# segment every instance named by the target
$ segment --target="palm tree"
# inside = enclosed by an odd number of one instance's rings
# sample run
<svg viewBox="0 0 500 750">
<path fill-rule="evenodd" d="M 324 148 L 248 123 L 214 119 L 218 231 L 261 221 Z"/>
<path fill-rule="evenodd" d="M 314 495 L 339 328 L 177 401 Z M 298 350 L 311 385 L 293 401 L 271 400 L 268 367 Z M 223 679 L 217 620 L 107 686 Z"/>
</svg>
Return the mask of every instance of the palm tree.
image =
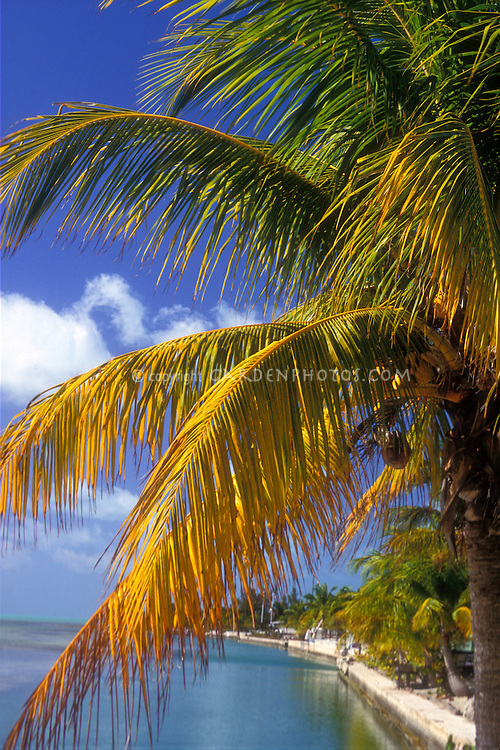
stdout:
<svg viewBox="0 0 500 750">
<path fill-rule="evenodd" d="M 412 626 L 413 617 L 417 609 L 412 598 L 408 581 L 402 572 L 400 562 L 395 555 L 384 554 L 379 551 L 372 551 L 353 561 L 353 568 L 363 572 L 364 583 L 342 610 L 341 614 L 342 622 L 347 632 L 367 648 L 370 655 L 379 663 L 393 668 L 405 662 L 410 662 L 420 668 L 431 662 L 431 652 L 423 634 L 414 630 Z"/>
<path fill-rule="evenodd" d="M 328 617 L 334 601 L 334 592 L 336 587 L 329 589 L 327 584 L 318 584 L 314 585 L 312 593 L 308 593 L 304 595 L 304 602 L 306 607 L 308 627 L 319 628 L 325 621 Z"/>
<path fill-rule="evenodd" d="M 463 561 L 453 560 L 442 536 L 438 531 L 438 520 L 432 507 L 421 508 L 402 508 L 380 551 L 370 552 L 352 562 L 354 569 L 362 570 L 366 581 L 343 610 L 342 616 L 350 632 L 365 643 L 378 658 L 399 654 L 401 659 L 428 664 L 431 656 L 439 648 L 444 663 L 450 689 L 456 695 L 468 695 L 468 687 L 461 678 L 453 659 L 451 644 L 471 637 L 467 565 Z"/>
<path fill-rule="evenodd" d="M 143 260 L 158 256 L 172 274 L 183 274 L 191 257 L 197 259 L 200 290 L 219 261 L 228 264 L 227 280 L 241 280 L 243 293 L 286 308 L 285 315 L 271 323 L 199 334 L 119 357 L 32 402 L 2 435 L 2 512 L 7 533 L 22 526 L 26 515 L 76 513 L 82 484 L 94 496 L 101 481 L 111 486 L 123 473 L 128 445 L 153 466 L 137 505 L 123 525 L 111 567 L 117 587 L 63 655 L 30 700 L 7 746 L 62 742 L 70 725 L 78 737 L 83 711 L 96 706 L 100 677 L 107 676 L 114 704 L 122 680 L 126 727 L 134 720 L 134 688 L 148 703 L 147 674 L 152 668 L 164 697 L 175 650 L 197 645 L 197 663 L 206 664 L 206 630 L 219 630 L 223 609 L 236 606 L 238 587 L 271 596 L 300 575 L 299 561 L 312 567 L 324 543 L 340 538 L 344 547 L 363 529 L 385 523 L 388 507 L 424 481 L 442 493 L 442 526 L 453 544 L 453 518 L 461 516 L 467 541 L 475 654 L 477 748 L 487 750 L 500 746 L 500 717 L 495 709 L 500 688 L 499 377 L 500 310 L 499 47 L 500 15 L 497 4 L 476 5 L 470 0 L 382 0 L 217 2 L 207 0 L 172 33 L 166 48 L 149 59 L 143 111 L 73 103 L 4 139 L 2 193 L 6 208 L 2 234 L 4 252 L 14 252 L 42 218 L 63 207 L 62 234 L 78 229 L 104 246 L 145 234 Z M 221 114 L 217 131 L 179 118 L 181 113 L 204 103 Z M 216 367 L 226 374 L 216 383 L 210 375 Z M 168 374 L 167 389 L 151 375 Z"/>
<path fill-rule="evenodd" d="M 455 664 L 451 647 L 453 639 L 463 639 L 471 636 L 469 596 L 466 565 L 451 565 L 449 560 L 436 556 L 432 559 L 414 561 L 411 566 L 404 566 L 409 582 L 419 606 L 413 617 L 413 628 L 418 631 L 427 630 L 430 636 L 430 640 L 440 644 L 443 659 L 450 688 L 455 696 L 469 696 L 469 688 L 462 679 Z"/>
<path fill-rule="evenodd" d="M 439 515 L 434 506 L 400 508 L 398 514 L 391 513 L 392 524 L 391 533 L 384 545 L 384 552 L 393 554 L 400 574 L 404 579 L 416 609 L 412 622 L 413 630 L 426 631 L 427 643 L 432 647 L 440 646 L 450 688 L 455 695 L 468 696 L 471 689 L 462 679 L 456 666 L 451 647 L 451 642 L 459 643 L 472 637 L 471 623 L 470 592 L 468 583 L 469 573 L 465 558 L 465 543 L 462 523 L 453 532 L 458 544 L 452 544 L 453 551 L 459 550 L 458 560 L 450 558 L 450 550 L 445 547 Z"/>
<path fill-rule="evenodd" d="M 325 618 L 324 625 L 329 631 L 335 631 L 336 638 L 338 639 L 343 632 L 342 611 L 346 605 L 350 602 L 354 594 L 354 593 L 349 586 L 343 586 L 339 591 L 332 596 L 329 608 Z"/>
<path fill-rule="evenodd" d="M 299 635 L 303 635 L 307 629 L 308 626 L 304 624 L 304 619 L 307 615 L 306 605 L 303 599 L 298 597 L 296 589 L 294 587 L 288 599 L 288 605 L 284 612 L 284 621 L 287 627 L 295 629 Z"/>
</svg>

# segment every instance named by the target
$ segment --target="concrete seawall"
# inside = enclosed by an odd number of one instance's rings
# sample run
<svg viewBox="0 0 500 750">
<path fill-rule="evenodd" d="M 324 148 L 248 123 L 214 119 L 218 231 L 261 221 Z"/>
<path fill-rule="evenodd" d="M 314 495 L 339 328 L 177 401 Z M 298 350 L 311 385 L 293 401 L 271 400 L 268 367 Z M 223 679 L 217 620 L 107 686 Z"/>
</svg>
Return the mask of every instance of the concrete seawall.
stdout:
<svg viewBox="0 0 500 750">
<path fill-rule="evenodd" d="M 475 747 L 475 724 L 461 716 L 457 716 L 427 699 L 410 691 L 398 689 L 393 681 L 360 663 L 339 664 L 341 676 L 355 686 L 401 730 L 416 745 L 428 750 L 444 750 L 450 746 L 459 750 Z"/>
<path fill-rule="evenodd" d="M 339 669 L 340 675 L 363 694 L 365 698 L 408 738 L 414 747 L 424 750 L 446 750 L 450 748 L 457 750 L 466 750 L 475 746 L 475 728 L 474 723 L 427 699 L 408 690 L 399 689 L 392 680 L 376 671 L 352 660 L 339 659 L 336 642 L 324 640 L 310 641 L 289 640 L 285 646 L 286 641 L 240 634 L 240 641 L 282 648 L 307 656 L 315 656 L 334 661 Z M 230 632 L 225 636 L 238 637 Z"/>
</svg>

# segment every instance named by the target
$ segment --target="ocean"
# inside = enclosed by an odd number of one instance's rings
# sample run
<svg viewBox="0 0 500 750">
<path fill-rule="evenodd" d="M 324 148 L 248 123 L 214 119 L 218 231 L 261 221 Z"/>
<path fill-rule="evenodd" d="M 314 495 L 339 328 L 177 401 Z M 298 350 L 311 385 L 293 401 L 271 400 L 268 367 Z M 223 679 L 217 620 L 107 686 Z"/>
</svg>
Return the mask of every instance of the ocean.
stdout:
<svg viewBox="0 0 500 750">
<path fill-rule="evenodd" d="M 225 658 L 219 662 L 214 654 L 206 679 L 199 679 L 193 684 L 188 675 L 185 687 L 181 670 L 174 670 L 170 701 L 160 734 L 153 743 L 154 750 L 284 750 L 408 750 L 409 746 L 354 690 L 343 682 L 330 664 L 296 655 L 279 649 L 228 640 L 225 646 Z M 78 629 L 77 625 L 68 623 L 3 619 L 0 623 L 0 741 L 2 745 L 25 700 Z M 103 711 L 100 721 L 100 738 L 96 750 L 111 750 L 109 717 Z M 131 747 L 147 750 L 151 747 L 146 725 L 140 726 L 137 741 Z"/>
</svg>

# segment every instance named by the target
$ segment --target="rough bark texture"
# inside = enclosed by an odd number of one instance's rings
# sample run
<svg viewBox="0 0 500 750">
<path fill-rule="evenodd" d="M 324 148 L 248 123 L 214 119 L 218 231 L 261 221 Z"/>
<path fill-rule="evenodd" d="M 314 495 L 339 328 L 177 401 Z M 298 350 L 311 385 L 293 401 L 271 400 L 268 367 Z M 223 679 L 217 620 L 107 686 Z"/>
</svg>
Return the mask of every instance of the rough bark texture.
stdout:
<svg viewBox="0 0 500 750">
<path fill-rule="evenodd" d="M 454 526 L 457 521 L 465 530 L 470 577 L 471 611 L 474 648 L 474 665 L 476 750 L 500 750 L 500 434 L 498 430 L 500 422 L 500 399 L 494 397 L 488 404 L 484 391 L 479 391 L 457 405 L 452 416 L 453 427 L 444 445 L 442 457 L 443 474 L 441 508 L 443 530 L 454 548 Z"/>
<path fill-rule="evenodd" d="M 467 521 L 466 526 L 467 552 L 470 570 L 471 609 L 474 644 L 475 715 L 476 729 L 476 750 L 499 750 L 500 746 L 500 535 L 488 533 L 488 524 L 483 520 Z"/>
</svg>

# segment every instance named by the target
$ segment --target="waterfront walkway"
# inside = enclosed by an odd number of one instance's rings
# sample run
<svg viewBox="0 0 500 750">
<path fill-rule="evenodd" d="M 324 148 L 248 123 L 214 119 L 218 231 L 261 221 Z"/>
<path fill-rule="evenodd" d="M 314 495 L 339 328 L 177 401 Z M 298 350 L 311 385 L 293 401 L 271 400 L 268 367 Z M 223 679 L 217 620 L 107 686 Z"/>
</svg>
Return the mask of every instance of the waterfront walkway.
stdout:
<svg viewBox="0 0 500 750">
<path fill-rule="evenodd" d="M 475 727 L 473 722 L 451 712 L 448 707 L 441 706 L 422 695 L 406 689 L 398 689 L 396 683 L 379 672 L 353 660 L 338 659 L 337 642 L 325 640 L 310 641 L 288 640 L 287 649 L 308 656 L 315 656 L 332 659 L 336 662 L 343 677 L 360 690 L 375 707 L 379 710 L 410 739 L 413 745 L 428 750 L 444 750 L 448 748 L 463 750 L 475 747 Z M 238 640 L 285 648 L 285 641 L 267 638 L 251 636 L 241 633 Z M 236 634 L 228 633 L 225 636 L 238 637 Z"/>
</svg>

